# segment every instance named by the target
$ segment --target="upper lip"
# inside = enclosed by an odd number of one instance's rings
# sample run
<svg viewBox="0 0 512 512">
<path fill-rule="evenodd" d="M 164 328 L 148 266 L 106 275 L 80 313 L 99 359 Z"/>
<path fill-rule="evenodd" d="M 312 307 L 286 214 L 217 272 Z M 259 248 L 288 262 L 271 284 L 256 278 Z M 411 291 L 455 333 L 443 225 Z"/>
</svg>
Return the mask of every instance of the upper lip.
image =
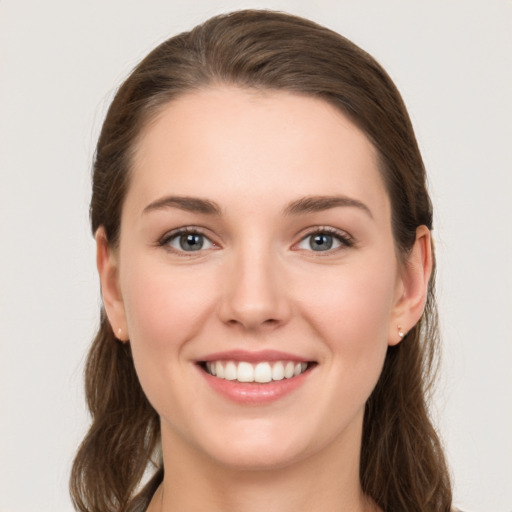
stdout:
<svg viewBox="0 0 512 512">
<path fill-rule="evenodd" d="M 209 354 L 197 360 L 199 362 L 224 361 L 228 361 L 261 362 L 266 361 L 270 362 L 275 361 L 312 362 L 312 360 L 295 354 L 273 350 L 250 351 L 244 350 L 231 350 L 229 351 L 223 351 Z"/>
</svg>

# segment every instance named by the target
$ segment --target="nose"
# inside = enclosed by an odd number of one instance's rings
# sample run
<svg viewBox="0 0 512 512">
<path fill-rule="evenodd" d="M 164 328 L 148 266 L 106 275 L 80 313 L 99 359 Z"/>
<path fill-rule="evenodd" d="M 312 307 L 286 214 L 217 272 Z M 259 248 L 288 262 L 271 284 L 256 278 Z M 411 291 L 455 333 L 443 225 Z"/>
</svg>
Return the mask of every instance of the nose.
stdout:
<svg viewBox="0 0 512 512">
<path fill-rule="evenodd" d="M 277 257 L 272 255 L 270 251 L 262 249 L 258 251 L 253 248 L 235 255 L 226 273 L 227 275 L 222 284 L 223 288 L 219 311 L 219 317 L 227 325 L 237 325 L 251 331 L 271 329 L 284 324 L 289 320 L 291 313 L 291 307 L 286 287 L 286 282 L 277 262 Z"/>
</svg>

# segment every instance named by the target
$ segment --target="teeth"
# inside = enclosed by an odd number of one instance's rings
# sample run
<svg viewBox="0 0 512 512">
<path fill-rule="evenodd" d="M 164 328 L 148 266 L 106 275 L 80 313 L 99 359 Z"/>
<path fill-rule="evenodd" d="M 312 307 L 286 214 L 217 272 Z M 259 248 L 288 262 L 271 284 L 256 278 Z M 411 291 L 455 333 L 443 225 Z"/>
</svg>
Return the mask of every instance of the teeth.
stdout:
<svg viewBox="0 0 512 512">
<path fill-rule="evenodd" d="M 272 370 L 270 364 L 266 362 L 261 362 L 256 365 L 254 372 L 254 381 L 260 383 L 264 383 L 272 381 Z"/>
<path fill-rule="evenodd" d="M 230 361 L 226 365 L 224 373 L 224 378 L 227 380 L 237 380 L 237 367 L 234 362 Z"/>
<path fill-rule="evenodd" d="M 250 382 L 265 383 L 291 378 L 301 374 L 307 369 L 308 364 L 304 362 L 278 361 L 273 363 L 267 362 L 261 362 L 254 365 L 251 363 L 242 361 L 237 363 L 232 361 L 216 361 L 206 363 L 206 369 L 209 374 L 227 380 L 236 380 L 243 383 L 252 383 Z"/>
<path fill-rule="evenodd" d="M 211 362 L 207 362 L 206 364 L 207 372 L 214 376 L 216 375 L 216 363 Z"/>
<path fill-rule="evenodd" d="M 284 370 L 284 374 L 285 378 L 290 378 L 294 376 L 294 372 L 295 366 L 293 362 L 287 362 Z"/>
<path fill-rule="evenodd" d="M 272 380 L 276 381 L 281 380 L 284 378 L 284 366 L 282 362 L 278 362 L 276 363 L 275 363 L 272 369 Z"/>
<path fill-rule="evenodd" d="M 224 378 L 225 377 L 224 368 L 221 362 L 216 362 L 215 364 L 215 368 L 216 376 L 220 378 Z"/>
<path fill-rule="evenodd" d="M 255 370 L 251 364 L 246 362 L 239 362 L 237 370 L 237 380 L 240 382 L 252 382 L 256 379 L 254 377 L 255 375 Z"/>
</svg>

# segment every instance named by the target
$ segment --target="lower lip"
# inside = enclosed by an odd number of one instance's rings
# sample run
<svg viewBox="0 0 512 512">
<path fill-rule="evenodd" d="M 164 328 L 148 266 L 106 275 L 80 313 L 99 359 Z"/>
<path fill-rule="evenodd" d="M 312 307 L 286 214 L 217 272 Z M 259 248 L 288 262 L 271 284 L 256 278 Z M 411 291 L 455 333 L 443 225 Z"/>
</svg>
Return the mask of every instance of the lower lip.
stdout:
<svg viewBox="0 0 512 512">
<path fill-rule="evenodd" d="M 311 369 L 306 370 L 305 372 L 295 377 L 278 381 L 272 381 L 268 383 L 241 383 L 235 380 L 231 381 L 213 376 L 199 367 L 199 370 L 213 390 L 232 401 L 242 404 L 250 404 L 254 405 L 270 403 L 276 401 L 298 389 L 302 385 L 303 385 L 311 372 Z"/>
</svg>

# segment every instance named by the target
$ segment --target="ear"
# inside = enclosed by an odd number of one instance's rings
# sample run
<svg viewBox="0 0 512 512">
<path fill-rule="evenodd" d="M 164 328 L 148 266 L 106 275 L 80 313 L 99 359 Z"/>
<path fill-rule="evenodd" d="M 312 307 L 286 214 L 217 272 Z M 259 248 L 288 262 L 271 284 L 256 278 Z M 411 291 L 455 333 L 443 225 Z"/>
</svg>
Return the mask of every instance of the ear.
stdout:
<svg viewBox="0 0 512 512">
<path fill-rule="evenodd" d="M 412 248 L 401 268 L 394 309 L 388 339 L 388 345 L 397 345 L 406 333 L 420 320 L 425 306 L 428 292 L 428 286 L 432 271 L 433 264 L 431 235 L 429 230 L 425 225 L 417 227 L 416 238 Z"/>
<path fill-rule="evenodd" d="M 95 233 L 96 249 L 96 258 L 97 268 L 100 280 L 102 297 L 106 313 L 115 336 L 122 341 L 127 341 L 129 337 L 127 327 L 125 311 L 119 284 L 119 267 L 117 254 L 110 246 L 103 226 L 100 226 Z"/>
</svg>

